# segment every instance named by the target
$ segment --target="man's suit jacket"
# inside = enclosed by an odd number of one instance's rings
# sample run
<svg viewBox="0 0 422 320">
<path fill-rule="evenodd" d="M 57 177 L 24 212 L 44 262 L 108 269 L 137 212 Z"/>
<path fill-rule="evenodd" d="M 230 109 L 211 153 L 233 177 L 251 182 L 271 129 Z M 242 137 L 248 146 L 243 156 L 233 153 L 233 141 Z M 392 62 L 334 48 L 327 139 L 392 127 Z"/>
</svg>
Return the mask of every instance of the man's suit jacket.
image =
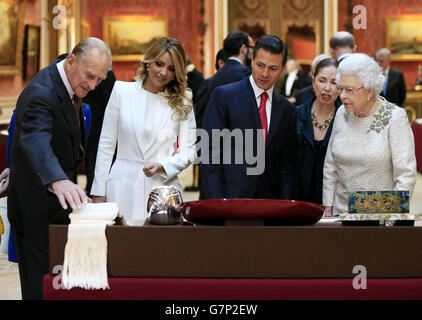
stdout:
<svg viewBox="0 0 422 320">
<path fill-rule="evenodd" d="M 299 90 L 300 90 L 306 87 L 312 83 L 311 79 L 310 78 L 306 73 L 302 71 L 298 71 L 298 72 L 294 81 L 289 95 L 286 95 L 285 93 L 288 74 L 286 73 L 283 79 L 282 85 L 280 91 L 281 95 L 288 97 L 295 97 Z"/>
<path fill-rule="evenodd" d="M 265 146 L 265 169 L 261 175 L 246 175 L 247 168 L 253 168 L 257 164 L 247 164 L 245 160 L 245 148 L 240 152 L 243 156 L 243 163 L 233 164 L 236 151 L 233 139 L 230 151 L 232 163 L 228 164 L 216 164 L 201 164 L 202 198 L 255 198 L 258 192 L 260 198 L 293 199 L 295 190 L 296 178 L 296 155 L 297 151 L 296 140 L 296 111 L 293 105 L 274 90 L 272 100 L 272 106 L 269 130 Z M 245 129 L 261 129 L 261 123 L 257 104 L 250 81 L 248 77 L 244 80 L 216 88 L 212 94 L 205 115 L 203 128 L 207 131 L 209 137 L 212 137 L 212 130 L 226 128 L 230 130 L 239 129 L 245 138 Z M 253 130 L 253 154 L 256 155 L 257 149 L 257 135 L 263 133 Z M 209 159 L 221 158 L 221 154 L 217 153 L 210 148 Z"/>
<path fill-rule="evenodd" d="M 228 59 L 222 68 L 213 76 L 208 89 L 208 97 L 210 97 L 212 92 L 216 87 L 227 84 L 239 81 L 247 77 L 251 74 L 251 68 L 243 65 L 239 61 L 231 59 Z"/>
<path fill-rule="evenodd" d="M 201 82 L 201 83 L 198 89 L 197 96 L 197 100 L 195 104 L 195 116 L 197 128 L 202 128 L 203 120 L 207 104 L 208 104 L 209 98 L 208 93 L 208 89 L 212 80 L 212 77 L 210 77 Z"/>
<path fill-rule="evenodd" d="M 29 238 L 48 243 L 48 225 L 54 223 L 69 223 L 68 214 L 70 209 L 66 211 L 62 209 L 55 194 L 48 190 L 49 185 L 54 181 L 66 179 L 76 182 L 77 169 L 81 161 L 80 145 L 85 146 L 85 128 L 82 109 L 81 107 L 78 120 L 74 107 L 56 66 L 58 60 L 39 72 L 22 92 L 17 101 L 10 173 L 8 205 L 8 216 L 12 225 L 18 232 L 23 233 Z"/>
<path fill-rule="evenodd" d="M 386 93 L 385 95 L 381 91 L 381 95 L 385 97 L 387 101 L 394 103 L 401 107 L 406 99 L 406 87 L 404 79 L 403 74 L 400 70 L 390 68 L 388 74 Z"/>
<path fill-rule="evenodd" d="M 315 97 L 315 95 L 312 84 L 298 91 L 295 98 L 296 98 L 296 106 L 298 106 L 307 103 L 311 98 Z"/>
<path fill-rule="evenodd" d="M 192 91 L 192 100 L 194 105 L 196 105 L 197 101 L 198 90 L 201 84 L 204 80 L 204 78 L 201 72 L 199 72 L 196 68 L 191 71 L 187 73 L 187 85 Z"/>
<path fill-rule="evenodd" d="M 90 106 L 91 114 L 91 129 L 87 141 L 85 165 L 85 171 L 87 178 L 86 190 L 89 192 L 91 188 L 94 176 L 98 145 L 102 128 L 105 110 L 115 82 L 116 81 L 115 76 L 111 69 L 107 74 L 107 78 L 100 83 L 94 90 L 89 92 L 82 101 Z"/>
</svg>

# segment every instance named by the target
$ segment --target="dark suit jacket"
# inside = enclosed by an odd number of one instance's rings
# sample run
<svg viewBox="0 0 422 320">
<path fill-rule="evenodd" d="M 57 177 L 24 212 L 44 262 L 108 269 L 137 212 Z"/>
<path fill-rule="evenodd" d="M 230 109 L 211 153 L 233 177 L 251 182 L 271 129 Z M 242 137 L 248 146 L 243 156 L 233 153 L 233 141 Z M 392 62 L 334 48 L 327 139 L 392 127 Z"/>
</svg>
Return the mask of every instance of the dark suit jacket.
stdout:
<svg viewBox="0 0 422 320">
<path fill-rule="evenodd" d="M 228 59 L 222 68 L 213 76 L 210 84 L 208 88 L 208 97 L 210 97 L 212 92 L 216 87 L 227 84 L 239 81 L 251 75 L 251 68 L 243 65 L 239 61 L 231 59 Z"/>
<path fill-rule="evenodd" d="M 201 84 L 204 80 L 202 73 L 197 70 L 198 69 L 193 69 L 192 71 L 187 73 L 187 85 L 192 91 L 192 100 L 194 105 L 196 105 L 197 101 L 198 90 Z"/>
<path fill-rule="evenodd" d="M 101 132 L 104 115 L 107 104 L 116 79 L 113 70 L 108 71 L 106 79 L 101 82 L 96 88 L 88 93 L 84 99 L 83 97 L 83 102 L 89 105 L 90 107 L 92 119 L 91 126 L 90 136 L 99 136 Z"/>
<path fill-rule="evenodd" d="M 89 92 L 82 101 L 90 106 L 91 114 L 91 129 L 88 138 L 86 150 L 85 169 L 87 180 L 86 191 L 90 192 L 94 176 L 95 167 L 98 145 L 100 137 L 103 121 L 105 110 L 115 82 L 116 81 L 115 76 L 111 69 L 107 74 L 107 78 L 100 83 L 94 90 Z"/>
<path fill-rule="evenodd" d="M 208 89 L 212 80 L 212 77 L 211 77 L 201 82 L 197 92 L 197 100 L 195 104 L 195 116 L 197 128 L 202 128 L 203 120 L 207 104 L 208 104 Z"/>
<path fill-rule="evenodd" d="M 23 233 L 28 237 L 48 244 L 48 225 L 55 223 L 69 223 L 68 214 L 70 209 L 66 211 L 62 209 L 55 194 L 48 190 L 48 185 L 57 180 L 68 179 L 76 183 L 77 169 L 81 161 L 80 154 L 80 145 L 85 145 L 85 128 L 83 118 L 82 107 L 80 110 L 79 121 L 70 98 L 64 84 L 61 79 L 55 61 L 49 66 L 40 71 L 26 87 L 19 96 L 16 107 L 15 122 L 10 174 L 8 205 L 8 217 L 13 227 L 19 232 Z"/>
<path fill-rule="evenodd" d="M 288 74 L 286 73 L 283 79 L 282 85 L 280 91 L 281 95 L 288 97 L 296 97 L 296 95 L 300 89 L 302 89 L 306 87 L 312 83 L 312 81 L 309 76 L 305 72 L 301 71 L 298 71 L 296 78 L 294 81 L 289 95 L 286 95 L 285 93 Z"/>
<path fill-rule="evenodd" d="M 334 116 L 327 131 L 324 139 L 319 147 L 317 149 L 314 137 L 314 131 L 311 116 L 312 105 L 316 98 L 314 94 L 314 97 L 308 100 L 305 104 L 297 106 L 297 123 L 298 145 L 298 187 L 297 198 L 298 200 L 322 203 L 323 170 L 325 157 L 335 118 Z M 335 101 L 336 111 L 342 104 L 339 98 Z M 316 186 L 311 186 L 312 177 L 315 179 Z"/>
<path fill-rule="evenodd" d="M 404 79 L 403 74 L 400 70 L 389 68 L 388 79 L 386 94 L 385 96 L 381 91 L 381 95 L 385 97 L 386 100 L 395 104 L 401 107 L 406 99 L 406 87 Z"/>
<path fill-rule="evenodd" d="M 207 132 L 209 137 L 212 137 L 212 129 L 222 129 L 227 128 L 231 132 L 235 129 L 240 130 L 244 138 L 246 135 L 246 129 L 254 129 L 252 143 L 245 147 L 244 139 L 242 149 L 236 149 L 234 138 L 231 142 L 229 153 L 231 157 L 231 164 L 222 164 L 221 154 L 210 148 L 209 159 L 219 159 L 221 164 L 206 164 L 202 162 L 201 171 L 203 198 L 255 198 L 258 192 L 260 198 L 287 199 L 293 199 L 296 185 L 296 111 L 293 105 L 274 91 L 272 99 L 272 109 L 269 130 L 265 146 L 265 166 L 262 174 L 256 175 L 247 175 L 247 168 L 253 168 L 258 165 L 252 161 L 245 161 L 245 153 L 256 155 L 257 150 L 263 150 L 257 148 L 257 137 L 259 133 L 263 139 L 262 132 L 255 129 L 261 129 L 261 125 L 257 103 L 249 80 L 248 78 L 241 81 L 216 88 L 213 92 L 205 113 L 204 128 Z M 235 155 L 236 151 L 244 155 L 239 164 L 235 164 Z"/>
<path fill-rule="evenodd" d="M 304 104 L 310 100 L 311 98 L 315 97 L 315 95 L 312 84 L 298 91 L 295 98 L 296 98 L 296 103 L 294 103 L 298 106 Z"/>
</svg>

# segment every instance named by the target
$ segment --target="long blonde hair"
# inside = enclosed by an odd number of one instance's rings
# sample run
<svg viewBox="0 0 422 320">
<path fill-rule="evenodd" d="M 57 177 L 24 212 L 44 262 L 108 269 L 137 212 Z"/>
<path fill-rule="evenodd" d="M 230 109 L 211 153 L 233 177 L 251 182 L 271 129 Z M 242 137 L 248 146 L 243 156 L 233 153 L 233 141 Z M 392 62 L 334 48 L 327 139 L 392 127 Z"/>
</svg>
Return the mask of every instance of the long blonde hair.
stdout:
<svg viewBox="0 0 422 320">
<path fill-rule="evenodd" d="M 192 102 L 190 96 L 186 95 L 187 89 L 186 58 L 185 52 L 180 42 L 173 38 L 166 37 L 159 39 L 150 47 L 141 61 L 139 67 L 136 72 L 135 80 L 141 80 L 145 81 L 148 77 L 147 65 L 153 62 L 165 52 L 169 53 L 173 60 L 175 71 L 175 78 L 166 85 L 166 93 L 170 107 L 174 109 L 178 120 L 182 120 L 186 119 L 188 114 L 192 111 Z"/>
</svg>

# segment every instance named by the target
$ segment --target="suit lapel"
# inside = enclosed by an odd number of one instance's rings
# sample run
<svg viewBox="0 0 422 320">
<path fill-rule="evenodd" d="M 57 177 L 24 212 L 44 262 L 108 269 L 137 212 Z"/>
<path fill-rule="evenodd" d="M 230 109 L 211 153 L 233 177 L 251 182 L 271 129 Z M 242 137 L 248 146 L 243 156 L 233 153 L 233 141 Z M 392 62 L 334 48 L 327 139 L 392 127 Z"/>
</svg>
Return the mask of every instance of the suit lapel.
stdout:
<svg viewBox="0 0 422 320">
<path fill-rule="evenodd" d="M 266 142 L 266 147 L 267 149 L 274 138 L 274 136 L 278 129 L 280 122 L 282 114 L 282 105 L 280 96 L 278 94 L 277 95 L 275 90 L 273 90 L 272 100 L 270 125 L 268 134 Z"/>
<path fill-rule="evenodd" d="M 153 146 L 160 134 L 168 135 L 166 128 L 172 128 L 168 125 L 168 121 L 170 121 L 171 115 L 174 111 L 166 101 L 164 108 L 162 104 L 154 105 L 154 109 L 150 108 L 145 118 L 150 124 L 150 128 L 152 127 L 154 129 L 149 132 L 149 136 L 143 134 L 145 147 L 144 145 L 145 152 L 148 152 Z M 159 93 L 156 97 L 160 99 L 160 101 L 163 99 L 167 101 L 163 94 Z M 167 138 L 167 136 L 162 137 Z M 176 137 L 174 139 L 176 142 Z"/>
<path fill-rule="evenodd" d="M 304 137 L 308 142 L 308 143 L 314 147 L 314 134 L 313 125 L 311 117 L 311 107 L 316 98 L 314 97 L 310 103 L 307 103 L 304 112 L 297 116 L 303 117 L 301 120 L 305 122 L 305 127 L 303 131 L 303 135 Z"/>
<path fill-rule="evenodd" d="M 78 121 L 73 104 L 71 100 L 64 84 L 61 78 L 56 65 L 58 61 L 54 61 L 49 67 L 53 83 L 57 84 L 55 87 L 58 95 L 61 99 L 61 103 L 60 107 L 68 124 L 71 129 L 72 134 L 73 150 L 75 162 L 78 158 L 82 133 L 81 135 L 81 128 L 78 123 Z M 85 131 L 85 126 L 82 127 L 83 131 Z M 85 132 L 82 134 L 85 135 Z"/>
<path fill-rule="evenodd" d="M 153 108 L 148 108 L 148 93 L 142 89 L 142 82 L 139 82 L 139 86 L 136 91 L 140 94 L 135 96 L 135 101 L 130 102 L 132 117 L 132 124 L 135 131 L 137 141 L 141 151 L 144 155 L 153 145 L 158 136 L 166 126 L 170 116 L 169 113 L 173 111 L 170 107 L 163 110 L 162 108 L 156 109 L 154 108 L 159 106 L 153 106 Z M 155 130 L 149 130 L 148 135 L 145 131 L 147 121 L 149 129 L 153 128 Z M 152 114 L 147 114 L 148 111 Z M 164 99 L 161 95 L 160 98 Z"/>
<path fill-rule="evenodd" d="M 240 104 L 247 106 L 248 114 L 252 115 L 252 120 L 255 129 L 262 129 L 261 121 L 259 113 L 259 111 L 256 99 L 249 77 L 244 80 L 243 79 L 242 89 L 242 93 L 244 93 L 240 95 L 240 97 L 245 98 L 245 102 Z"/>
<path fill-rule="evenodd" d="M 144 132 L 143 130 L 145 121 L 146 103 L 146 99 L 147 99 L 145 90 L 142 90 L 142 82 L 141 80 L 136 88 L 138 93 L 135 97 L 136 103 L 131 101 L 130 105 L 131 109 L 131 116 L 133 128 L 135 133 L 138 144 L 143 155 L 145 150 Z"/>
</svg>

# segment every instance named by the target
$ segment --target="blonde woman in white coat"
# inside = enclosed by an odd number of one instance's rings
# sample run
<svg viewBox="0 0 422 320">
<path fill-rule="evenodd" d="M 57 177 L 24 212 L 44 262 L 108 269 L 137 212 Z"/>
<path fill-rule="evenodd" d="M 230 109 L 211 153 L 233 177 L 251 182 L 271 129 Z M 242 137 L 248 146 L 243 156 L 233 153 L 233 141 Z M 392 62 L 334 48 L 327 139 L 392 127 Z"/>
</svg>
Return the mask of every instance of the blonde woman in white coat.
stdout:
<svg viewBox="0 0 422 320">
<path fill-rule="evenodd" d="M 93 184 L 91 190 L 93 202 L 116 202 L 129 225 L 142 225 L 147 216 L 147 199 L 152 188 L 164 185 L 174 185 L 182 192 L 177 175 L 195 160 L 196 125 L 192 106 L 191 93 L 187 88 L 187 78 L 185 68 L 185 52 L 179 41 L 171 38 L 162 38 L 153 44 L 144 57 L 138 70 L 135 82 L 116 81 L 106 109 L 98 150 Z M 117 160 L 111 164 L 117 143 Z"/>
</svg>

